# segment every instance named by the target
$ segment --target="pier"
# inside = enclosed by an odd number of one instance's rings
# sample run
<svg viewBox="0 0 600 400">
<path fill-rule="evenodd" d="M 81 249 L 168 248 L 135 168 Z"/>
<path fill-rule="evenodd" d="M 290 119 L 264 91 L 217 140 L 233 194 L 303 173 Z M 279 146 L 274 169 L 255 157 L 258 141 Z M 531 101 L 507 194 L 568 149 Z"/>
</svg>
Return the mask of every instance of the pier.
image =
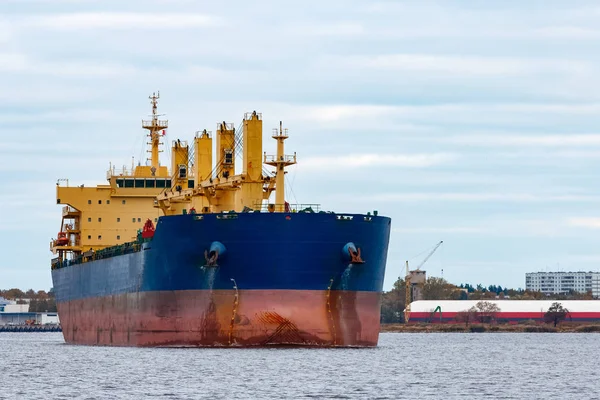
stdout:
<svg viewBox="0 0 600 400">
<path fill-rule="evenodd" d="M 61 326 L 56 324 L 38 325 L 26 325 L 22 324 L 20 325 L 0 325 L 0 333 L 5 332 L 62 332 Z"/>
</svg>

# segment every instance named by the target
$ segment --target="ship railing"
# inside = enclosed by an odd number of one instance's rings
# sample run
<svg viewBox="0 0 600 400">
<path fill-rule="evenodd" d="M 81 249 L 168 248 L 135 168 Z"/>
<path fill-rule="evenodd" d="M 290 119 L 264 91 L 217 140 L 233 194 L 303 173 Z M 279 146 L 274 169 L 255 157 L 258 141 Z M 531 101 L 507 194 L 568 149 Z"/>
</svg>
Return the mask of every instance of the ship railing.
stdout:
<svg viewBox="0 0 600 400">
<path fill-rule="evenodd" d="M 85 263 L 91 261 L 111 258 L 117 256 L 139 252 L 141 249 L 141 244 L 137 242 L 129 242 L 121 245 L 113 246 L 95 251 L 93 250 L 87 251 L 80 255 L 72 259 L 52 263 L 52 269 L 62 268 Z"/>
<path fill-rule="evenodd" d="M 252 116 L 257 116 L 258 118 L 258 120 L 262 120 L 262 113 L 250 112 L 246 112 L 244 115 L 244 120 L 250 120 L 254 117 Z"/>
<path fill-rule="evenodd" d="M 108 170 L 107 173 L 107 179 L 109 179 L 113 176 L 126 176 L 124 177 L 134 176 L 133 169 L 128 169 L 125 167 L 118 169 L 114 166 Z"/>
<path fill-rule="evenodd" d="M 272 137 L 275 138 L 288 138 L 289 136 L 287 127 L 286 129 L 280 130 L 276 128 L 273 128 L 272 131 Z"/>
<path fill-rule="evenodd" d="M 292 155 L 285 155 L 279 158 L 278 159 L 276 155 L 270 155 L 264 154 L 264 163 L 269 163 L 282 162 L 289 163 L 291 162 L 296 163 L 296 154 Z"/>
<path fill-rule="evenodd" d="M 142 120 L 142 127 L 145 128 L 154 128 L 152 127 L 161 128 L 167 128 L 168 126 L 168 120 Z"/>
<path fill-rule="evenodd" d="M 172 147 L 188 147 L 188 143 L 186 140 L 182 140 L 176 139 L 178 140 L 172 140 Z"/>
<path fill-rule="evenodd" d="M 196 131 L 195 134 L 195 138 L 200 138 L 205 137 L 212 138 L 212 131 L 202 130 L 204 131 Z"/>
<path fill-rule="evenodd" d="M 230 131 L 232 131 L 234 128 L 234 124 L 232 123 L 228 123 L 218 122 L 217 125 L 217 131 L 220 131 L 224 124 L 224 129 Z"/>
<path fill-rule="evenodd" d="M 283 204 L 269 203 L 255 203 L 252 209 L 253 211 L 268 212 L 277 212 L 300 213 L 316 213 L 321 211 L 321 205 L 313 203 L 287 203 Z"/>
</svg>

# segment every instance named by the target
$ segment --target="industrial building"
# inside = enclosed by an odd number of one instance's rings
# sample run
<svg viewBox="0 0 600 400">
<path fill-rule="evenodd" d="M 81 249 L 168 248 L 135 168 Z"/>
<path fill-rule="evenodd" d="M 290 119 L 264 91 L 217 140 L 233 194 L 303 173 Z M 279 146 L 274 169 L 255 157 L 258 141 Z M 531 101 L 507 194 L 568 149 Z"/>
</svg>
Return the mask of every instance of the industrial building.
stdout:
<svg viewBox="0 0 600 400">
<path fill-rule="evenodd" d="M 28 323 L 32 323 L 41 325 L 50 324 L 59 324 L 58 314 L 55 312 L 29 312 L 29 304 L 18 304 L 14 301 L 5 299 L 0 296 L 0 325 L 20 325 Z"/>
<path fill-rule="evenodd" d="M 600 321 L 600 300 L 567 300 L 563 301 L 551 300 L 482 300 L 498 306 L 499 310 L 492 318 L 497 321 L 543 320 L 544 315 L 553 303 L 558 302 L 568 310 L 568 321 Z M 422 300 L 411 303 L 410 322 L 452 322 L 457 320 L 457 314 L 475 307 L 480 300 Z"/>
<path fill-rule="evenodd" d="M 532 291 L 538 291 L 547 294 L 568 294 L 573 292 L 586 293 L 591 292 L 594 298 L 600 297 L 600 272 L 584 272 L 586 271 L 570 272 L 557 271 L 555 272 L 544 272 L 526 273 L 526 289 Z"/>
</svg>

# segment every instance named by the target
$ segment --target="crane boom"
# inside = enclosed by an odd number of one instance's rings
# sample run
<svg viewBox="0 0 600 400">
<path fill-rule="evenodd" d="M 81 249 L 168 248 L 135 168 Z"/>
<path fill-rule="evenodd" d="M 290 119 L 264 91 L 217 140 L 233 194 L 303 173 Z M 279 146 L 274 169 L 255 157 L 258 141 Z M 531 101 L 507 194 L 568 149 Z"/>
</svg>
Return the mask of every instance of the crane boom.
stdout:
<svg viewBox="0 0 600 400">
<path fill-rule="evenodd" d="M 412 301 L 412 292 L 409 267 L 408 261 L 406 261 L 405 294 L 405 300 L 404 321 L 405 323 L 409 322 L 411 309 L 410 305 Z M 443 241 L 440 241 L 417 267 L 416 270 L 419 270 L 425 263 L 435 252 L 443 243 Z"/>
<path fill-rule="evenodd" d="M 440 241 L 432 250 L 426 257 L 417 267 L 416 269 L 419 270 L 425 263 L 443 243 L 443 241 Z"/>
</svg>

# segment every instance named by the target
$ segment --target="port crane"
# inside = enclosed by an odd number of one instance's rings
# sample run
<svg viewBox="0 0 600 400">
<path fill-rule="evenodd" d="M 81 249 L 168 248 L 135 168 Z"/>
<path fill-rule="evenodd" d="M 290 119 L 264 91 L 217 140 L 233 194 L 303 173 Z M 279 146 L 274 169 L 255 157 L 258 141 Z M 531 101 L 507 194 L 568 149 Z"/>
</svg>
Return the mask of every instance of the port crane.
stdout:
<svg viewBox="0 0 600 400">
<path fill-rule="evenodd" d="M 404 320 L 406 324 L 410 318 L 410 306 L 412 299 L 411 281 L 408 260 L 406 261 L 405 292 L 405 301 Z M 424 259 L 417 267 L 415 270 L 419 270 L 435 252 L 443 243 L 443 241 L 439 241 Z"/>
</svg>

